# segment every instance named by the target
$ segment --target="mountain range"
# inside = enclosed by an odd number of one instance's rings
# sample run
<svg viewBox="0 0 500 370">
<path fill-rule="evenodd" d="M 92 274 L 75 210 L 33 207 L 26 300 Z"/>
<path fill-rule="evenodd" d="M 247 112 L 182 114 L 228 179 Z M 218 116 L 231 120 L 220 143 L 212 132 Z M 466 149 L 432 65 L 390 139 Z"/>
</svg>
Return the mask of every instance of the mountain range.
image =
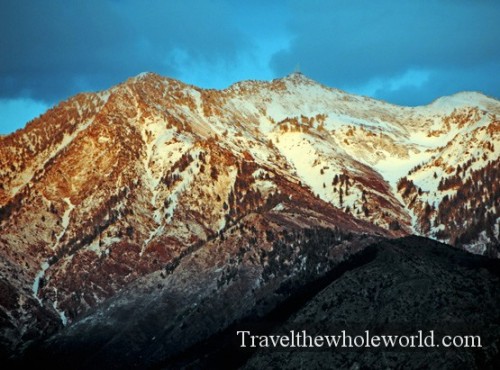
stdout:
<svg viewBox="0 0 500 370">
<path fill-rule="evenodd" d="M 246 316 L 262 317 L 343 263 L 357 258 L 369 245 L 414 234 L 489 258 L 500 258 L 499 229 L 500 101 L 476 92 L 462 92 L 419 107 L 402 107 L 326 87 L 299 73 L 271 81 L 243 81 L 223 90 L 203 89 L 151 73 L 143 73 L 105 91 L 79 94 L 57 105 L 16 132 L 0 139 L 0 358 L 39 352 L 30 346 L 57 353 L 56 348 L 84 348 L 109 348 L 108 358 L 121 348 L 130 348 L 131 364 L 152 366 L 223 330 Z M 154 348 L 142 363 L 140 352 L 145 348 Z M 162 341 L 160 346 L 147 347 L 151 341 Z"/>
</svg>

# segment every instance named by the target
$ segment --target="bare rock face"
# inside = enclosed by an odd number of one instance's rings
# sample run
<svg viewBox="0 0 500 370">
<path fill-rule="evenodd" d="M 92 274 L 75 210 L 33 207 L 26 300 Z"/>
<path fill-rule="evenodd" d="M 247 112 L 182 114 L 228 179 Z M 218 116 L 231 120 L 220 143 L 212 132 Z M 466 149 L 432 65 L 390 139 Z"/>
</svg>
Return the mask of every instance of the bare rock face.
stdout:
<svg viewBox="0 0 500 370">
<path fill-rule="evenodd" d="M 499 101 L 472 92 L 441 99 L 426 107 L 404 108 L 327 88 L 297 73 L 271 82 L 243 81 L 224 90 L 205 90 L 150 73 L 140 75 L 103 92 L 78 95 L 54 107 L 21 130 L 0 139 L 0 337 L 3 352 L 22 351 L 32 340 L 58 332 L 62 327 L 98 316 L 121 299 L 144 300 L 145 288 L 164 286 L 167 293 L 182 288 L 184 304 L 197 304 L 217 280 L 220 288 L 244 271 L 246 277 L 235 291 L 220 294 L 239 296 L 242 303 L 226 321 L 216 321 L 206 335 L 247 314 L 246 309 L 256 309 L 258 297 L 246 304 L 251 290 L 276 293 L 282 283 L 290 281 L 290 295 L 305 270 L 305 281 L 316 278 L 375 237 L 398 237 L 417 232 L 475 252 L 498 257 L 499 232 L 498 215 Z M 284 243 L 291 234 L 304 241 L 324 237 L 319 255 L 313 258 L 301 246 Z M 207 256 L 199 265 L 185 265 L 201 252 Z M 258 308 L 264 312 L 280 302 L 286 295 Z M 177 281 L 186 269 L 194 271 L 188 280 Z"/>
</svg>

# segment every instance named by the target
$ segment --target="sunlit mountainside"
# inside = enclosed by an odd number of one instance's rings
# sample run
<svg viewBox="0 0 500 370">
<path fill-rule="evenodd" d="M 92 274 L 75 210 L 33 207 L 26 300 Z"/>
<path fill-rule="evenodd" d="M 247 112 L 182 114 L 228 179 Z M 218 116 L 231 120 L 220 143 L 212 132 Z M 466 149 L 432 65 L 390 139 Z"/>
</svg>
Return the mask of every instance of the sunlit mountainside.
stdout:
<svg viewBox="0 0 500 370">
<path fill-rule="evenodd" d="M 215 315 L 205 334 L 199 327 L 190 327 L 192 337 L 209 335 L 253 311 L 266 313 L 299 286 L 313 280 L 375 241 L 415 234 L 496 259 L 500 256 L 499 230 L 500 102 L 476 92 L 462 92 L 420 107 L 401 107 L 323 86 L 298 72 L 269 82 L 243 81 L 223 90 L 206 90 L 147 72 L 102 92 L 80 94 L 54 107 L 13 134 L 0 137 L 0 307 L 2 347 L 21 349 L 32 340 L 58 332 L 66 325 L 69 333 L 89 329 L 84 325 L 117 319 L 105 313 L 139 304 L 146 313 L 155 291 L 168 289 L 170 313 L 182 316 L 170 330 L 199 314 L 184 308 L 205 306 L 213 293 L 237 301 L 228 318 Z M 210 313 L 220 310 L 225 299 L 210 303 Z M 169 348 L 182 350 L 192 344 L 188 339 Z"/>
</svg>

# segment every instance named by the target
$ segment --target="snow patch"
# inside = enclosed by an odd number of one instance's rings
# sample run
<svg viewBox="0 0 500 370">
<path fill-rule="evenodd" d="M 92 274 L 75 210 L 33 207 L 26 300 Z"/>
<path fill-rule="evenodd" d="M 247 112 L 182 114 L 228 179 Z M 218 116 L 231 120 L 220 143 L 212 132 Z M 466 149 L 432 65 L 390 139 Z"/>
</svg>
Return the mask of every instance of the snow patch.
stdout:
<svg viewBox="0 0 500 370">
<path fill-rule="evenodd" d="M 33 297 L 37 300 L 41 307 L 42 305 L 43 307 L 43 303 L 41 299 L 39 298 L 38 293 L 40 286 L 40 281 L 45 278 L 45 273 L 50 266 L 48 262 L 46 261 L 42 263 L 41 263 L 39 272 L 36 274 L 32 287 Z"/>
<path fill-rule="evenodd" d="M 54 245 L 52 247 L 53 250 L 56 250 L 60 243 L 60 241 L 66 232 L 70 222 L 70 216 L 75 207 L 71 202 L 70 198 L 63 198 L 64 201 L 68 206 L 65 211 L 61 219 L 61 223 L 62 229 L 60 233 L 56 236 L 56 241 Z"/>
</svg>

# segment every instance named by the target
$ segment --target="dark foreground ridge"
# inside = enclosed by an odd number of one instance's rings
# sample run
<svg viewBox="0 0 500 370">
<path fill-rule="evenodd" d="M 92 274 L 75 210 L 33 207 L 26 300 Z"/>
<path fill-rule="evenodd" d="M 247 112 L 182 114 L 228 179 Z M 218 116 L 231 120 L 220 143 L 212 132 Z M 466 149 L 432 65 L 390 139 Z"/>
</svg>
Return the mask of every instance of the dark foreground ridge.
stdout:
<svg viewBox="0 0 500 370">
<path fill-rule="evenodd" d="M 280 327 L 291 316 L 298 311 L 319 292 L 331 284 L 346 272 L 356 269 L 374 260 L 377 254 L 377 249 L 375 245 L 371 245 L 342 262 L 320 278 L 302 286 L 295 290 L 289 298 L 284 301 L 262 319 L 255 315 L 249 316 L 230 326 L 225 330 L 204 341 L 199 343 L 188 350 L 164 361 L 154 368 L 160 369 L 193 368 L 238 368 L 244 365 L 256 350 L 251 348 L 241 349 L 236 333 L 243 330 L 248 330 L 261 335 L 271 334 L 273 330 Z"/>
<path fill-rule="evenodd" d="M 471 348 L 373 349 L 329 349 L 306 351 L 300 349 L 275 351 L 261 350 L 254 354 L 245 364 L 245 369 L 273 368 L 294 369 L 306 364 L 308 369 L 321 369 L 326 368 L 349 369 L 355 368 L 454 369 L 462 368 L 491 369 L 498 368 L 500 361 L 499 347 L 500 343 L 500 264 L 498 260 L 492 260 L 467 253 L 425 238 L 412 236 L 394 240 L 389 240 L 370 246 L 376 249 L 377 256 L 369 263 L 347 272 L 314 297 L 282 325 L 274 330 L 275 333 L 287 333 L 291 330 L 305 330 L 315 334 L 338 334 L 342 329 L 354 335 L 360 334 L 367 330 L 372 334 L 413 335 L 419 330 L 426 332 L 433 330 L 441 337 L 445 335 L 480 335 L 483 348 Z"/>
<path fill-rule="evenodd" d="M 74 348 L 59 341 L 48 341 L 27 351 L 21 362 L 58 368 L 67 367 L 70 363 L 72 368 L 103 368 L 102 364 L 107 363 L 106 368 L 144 368 L 167 369 L 242 368 L 253 369 L 276 368 L 302 368 L 305 363 L 308 369 L 337 368 L 420 368 L 453 369 L 462 368 L 495 369 L 500 363 L 500 261 L 474 255 L 425 238 L 411 236 L 394 240 L 385 240 L 371 245 L 340 264 L 318 279 L 293 290 L 289 297 L 266 315 L 251 314 L 192 346 L 153 363 L 144 358 L 129 359 L 127 353 L 137 353 L 137 348 L 113 348 L 112 341 L 105 346 L 116 357 L 111 367 L 108 360 L 101 363 L 101 357 L 110 354 L 102 351 L 91 358 L 81 358 L 82 354 L 89 355 L 81 348 Z M 240 349 L 236 330 L 250 330 L 255 334 L 280 334 L 306 329 L 310 334 L 335 334 L 342 330 L 361 332 L 365 330 L 378 334 L 412 334 L 418 330 L 434 330 L 441 335 L 480 335 L 483 348 L 436 349 L 402 350 L 345 350 L 325 349 L 309 351 L 300 350 L 264 349 L 256 350 Z M 80 345 L 96 340 L 82 328 L 79 340 Z M 155 353 L 161 346 L 161 342 L 152 342 L 142 353 Z M 155 322 L 144 322 L 145 327 L 155 326 Z M 204 322 L 194 322 L 190 325 L 203 326 Z M 157 327 L 158 339 L 164 329 Z"/>
</svg>

